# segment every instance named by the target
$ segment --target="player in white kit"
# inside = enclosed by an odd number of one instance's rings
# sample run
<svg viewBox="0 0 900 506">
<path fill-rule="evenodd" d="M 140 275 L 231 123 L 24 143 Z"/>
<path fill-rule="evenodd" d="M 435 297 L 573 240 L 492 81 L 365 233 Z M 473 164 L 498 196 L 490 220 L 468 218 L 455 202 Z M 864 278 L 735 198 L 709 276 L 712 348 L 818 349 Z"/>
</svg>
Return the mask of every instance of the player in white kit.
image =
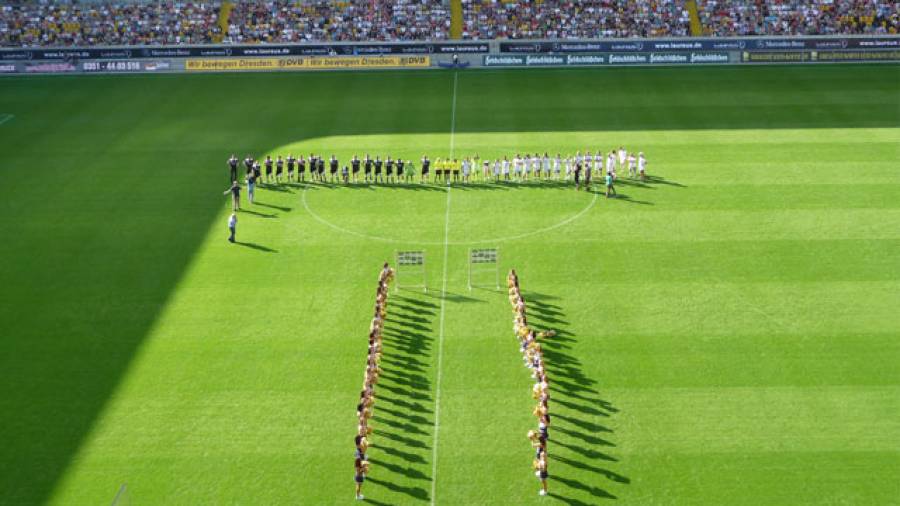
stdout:
<svg viewBox="0 0 900 506">
<path fill-rule="evenodd" d="M 521 177 L 523 166 L 522 168 L 523 161 L 521 155 L 517 154 L 513 162 L 514 180 L 519 181 Z"/>
<path fill-rule="evenodd" d="M 462 163 L 463 183 L 468 184 L 470 175 L 472 161 L 468 158 L 463 158 Z"/>
<path fill-rule="evenodd" d="M 637 174 L 635 165 L 636 159 L 633 153 L 628 153 L 627 158 L 627 169 L 630 177 L 635 178 Z"/>
<path fill-rule="evenodd" d="M 618 168 L 624 170 L 627 156 L 627 152 L 623 146 L 620 146 L 617 153 L 618 157 Z"/>
<path fill-rule="evenodd" d="M 610 151 L 607 157 L 607 173 L 612 175 L 613 179 L 616 179 L 615 154 L 615 150 Z"/>
<path fill-rule="evenodd" d="M 555 180 L 560 181 L 561 163 L 562 165 L 561 156 L 558 152 L 553 162 L 553 168 Z"/>
<path fill-rule="evenodd" d="M 504 157 L 502 164 L 502 168 L 503 176 L 505 181 L 510 181 L 510 161 L 506 158 L 508 157 Z"/>
<path fill-rule="evenodd" d="M 638 165 L 638 170 L 640 177 L 641 181 L 646 181 L 646 166 L 647 162 L 644 156 L 643 152 L 639 152 L 638 159 L 637 161 Z"/>
</svg>

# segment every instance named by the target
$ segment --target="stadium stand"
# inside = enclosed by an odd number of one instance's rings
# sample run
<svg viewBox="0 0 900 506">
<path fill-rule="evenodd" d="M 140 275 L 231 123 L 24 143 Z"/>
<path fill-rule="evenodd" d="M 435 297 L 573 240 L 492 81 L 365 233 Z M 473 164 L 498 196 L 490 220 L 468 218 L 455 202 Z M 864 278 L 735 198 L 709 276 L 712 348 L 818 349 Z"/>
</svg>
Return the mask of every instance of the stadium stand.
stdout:
<svg viewBox="0 0 900 506">
<path fill-rule="evenodd" d="M 545 0 L 539 3 L 525 0 L 509 0 L 501 2 L 490 0 L 463 0 L 464 20 L 463 38 L 479 40 L 498 39 L 567 39 L 678 36 L 686 36 L 690 34 L 689 17 L 683 1 L 679 0 L 599 0 L 575 1 Z"/>
<path fill-rule="evenodd" d="M 300 3 L 295 1 L 275 0 L 262 2 L 241 2 L 236 5 L 232 13 L 226 41 L 236 43 L 265 42 L 362 41 L 389 41 L 444 40 L 449 39 L 450 19 L 450 8 L 440 0 L 400 0 L 392 1 L 350 0 L 332 1 L 322 0 Z"/>
<path fill-rule="evenodd" d="M 842 34 L 896 34 L 900 28 L 900 3 L 888 0 L 761 0 L 746 1 L 726 0 L 698 0 L 700 19 L 706 35 L 720 36 L 767 35 L 819 35 Z"/>
<path fill-rule="evenodd" d="M 150 2 L 146 3 L 108 2 L 102 1 L 85 3 L 55 2 L 19 2 L 0 6 L 0 46 L 32 47 L 40 46 L 155 45 L 199 44 L 213 42 L 216 34 L 222 32 L 217 23 L 219 7 L 219 2 Z"/>
<path fill-rule="evenodd" d="M 202 44 L 209 43 L 279 43 L 333 41 L 414 41 L 450 39 L 451 35 L 470 40 L 515 39 L 586 39 L 704 35 L 713 36 L 771 35 L 900 34 L 900 2 L 885 0 L 549 0 L 534 2 L 526 0 L 281 0 L 222 2 L 151 1 L 139 2 L 97 0 L 88 2 L 13 1 L 0 5 L 0 47 L 27 47 Z"/>
</svg>

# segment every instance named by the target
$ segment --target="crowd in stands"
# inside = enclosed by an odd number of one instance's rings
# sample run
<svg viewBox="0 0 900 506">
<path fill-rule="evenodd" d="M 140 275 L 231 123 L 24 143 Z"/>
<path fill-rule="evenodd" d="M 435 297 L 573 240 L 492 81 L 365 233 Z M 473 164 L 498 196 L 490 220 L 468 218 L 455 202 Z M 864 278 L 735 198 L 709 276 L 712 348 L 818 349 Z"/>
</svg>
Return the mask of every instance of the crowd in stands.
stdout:
<svg viewBox="0 0 900 506">
<path fill-rule="evenodd" d="M 722 0 L 698 0 L 698 12 L 705 34 L 717 36 L 788 35 L 881 34 L 895 34 L 900 32 L 900 2 L 894 0 Z"/>
<path fill-rule="evenodd" d="M 0 46 L 34 47 L 43 46 L 95 46 L 200 44 L 213 42 L 221 31 L 217 23 L 220 7 L 218 2 L 203 2 L 175 1 L 138 3 L 101 1 L 81 3 L 76 2 L 41 1 L 5 3 L 0 4 Z"/>
<path fill-rule="evenodd" d="M 462 38 L 483 40 L 496 39 L 564 39 L 690 36 L 690 18 L 683 0 L 588 0 L 584 1 L 564 0 L 544 0 L 540 2 L 525 0 L 462 0 L 464 25 Z"/>
<path fill-rule="evenodd" d="M 36 0 L 16 0 L 0 3 L 0 47 L 30 47 L 203 44 L 208 43 L 272 43 L 350 41 L 413 41 L 450 39 L 451 16 L 448 0 L 234 0 L 231 10 L 223 10 L 223 0 L 157 1 L 96 0 L 91 2 Z M 691 36 L 689 11 L 684 0 L 463 0 L 462 38 L 469 40 L 514 39 L 580 39 Z M 900 33 L 900 2 L 893 0 L 697 0 L 698 17 L 705 36 L 781 35 L 884 34 Z"/>
<path fill-rule="evenodd" d="M 262 2 L 241 2 L 231 11 L 226 41 L 237 43 L 267 42 L 274 43 L 325 41 L 395 41 L 444 40 L 449 38 L 450 16 L 449 8 L 440 0 L 343 0 L 339 1 L 319 0 L 301 3 L 294 0 L 269 0 Z"/>
</svg>

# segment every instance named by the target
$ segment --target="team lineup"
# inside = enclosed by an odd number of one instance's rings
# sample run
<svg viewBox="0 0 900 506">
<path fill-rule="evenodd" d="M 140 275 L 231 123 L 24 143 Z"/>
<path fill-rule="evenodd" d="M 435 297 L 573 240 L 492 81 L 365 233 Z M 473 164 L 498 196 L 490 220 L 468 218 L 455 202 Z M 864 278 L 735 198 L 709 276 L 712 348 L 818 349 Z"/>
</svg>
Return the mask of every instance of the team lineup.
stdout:
<svg viewBox="0 0 900 506">
<path fill-rule="evenodd" d="M 426 155 L 421 158 L 418 171 L 413 160 L 366 155 L 362 158 L 355 154 L 348 164 L 341 164 L 334 154 L 328 159 L 315 154 L 300 157 L 278 155 L 274 160 L 270 155 L 260 162 L 249 155 L 242 161 L 246 169 L 245 182 L 248 188 L 248 198 L 252 203 L 255 186 L 262 184 L 280 184 L 283 179 L 287 182 L 306 182 L 308 173 L 311 182 L 374 183 L 413 183 L 418 175 L 418 183 L 435 182 L 452 183 L 493 182 L 573 181 L 577 190 L 591 188 L 594 174 L 601 176 L 607 197 L 615 196 L 614 184 L 620 172 L 626 172 L 629 177 L 646 180 L 647 160 L 643 152 L 633 153 L 621 147 L 607 153 L 586 151 L 567 156 L 543 154 L 519 154 L 493 159 L 481 159 L 478 154 L 462 158 L 430 158 Z M 227 160 L 230 170 L 230 182 L 237 186 L 239 160 L 233 155 Z"/>
</svg>

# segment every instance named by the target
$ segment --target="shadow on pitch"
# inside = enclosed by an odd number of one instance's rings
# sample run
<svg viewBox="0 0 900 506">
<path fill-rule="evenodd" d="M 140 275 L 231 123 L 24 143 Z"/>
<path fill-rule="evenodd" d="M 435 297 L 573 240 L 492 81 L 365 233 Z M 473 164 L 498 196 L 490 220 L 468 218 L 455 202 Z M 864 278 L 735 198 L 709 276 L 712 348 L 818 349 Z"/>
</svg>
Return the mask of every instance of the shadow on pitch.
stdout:
<svg viewBox="0 0 900 506">
<path fill-rule="evenodd" d="M 402 295 L 390 294 L 383 336 L 382 371 L 376 389 L 377 394 L 373 420 L 372 473 L 368 480 L 372 485 L 381 486 L 391 491 L 404 494 L 414 499 L 427 500 L 429 495 L 423 487 L 409 486 L 409 481 L 429 481 L 429 443 L 432 438 L 434 400 L 431 396 L 432 385 L 427 374 L 432 353 L 434 317 L 437 306 L 420 293 L 406 292 Z M 366 495 L 377 496 L 377 489 Z"/>
<path fill-rule="evenodd" d="M 276 218 L 279 216 L 275 213 L 271 214 L 263 213 L 249 209 L 243 208 L 238 210 L 238 212 L 246 214 L 250 214 L 258 217 L 265 218 Z"/>
<path fill-rule="evenodd" d="M 428 493 L 423 487 L 407 487 L 398 485 L 389 481 L 379 479 L 372 477 L 368 477 L 367 481 L 384 487 L 390 490 L 408 495 L 416 499 L 425 500 L 429 499 Z"/>
<path fill-rule="evenodd" d="M 263 203 L 255 200 L 254 205 L 255 205 L 278 210 L 284 212 L 288 212 L 292 211 L 292 208 L 290 207 L 279 206 L 271 204 Z"/>
<path fill-rule="evenodd" d="M 572 470 L 600 475 L 617 484 L 630 484 L 630 479 L 618 473 L 597 465 L 598 461 L 613 464 L 618 463 L 618 458 L 605 451 L 617 447 L 611 439 L 598 437 L 598 434 L 614 434 L 611 429 L 596 422 L 597 417 L 609 418 L 619 411 L 607 401 L 600 398 L 597 382 L 586 374 L 583 365 L 578 357 L 569 351 L 579 341 L 567 330 L 568 321 L 562 308 L 554 302 L 557 298 L 547 294 L 526 292 L 524 296 L 528 309 L 528 320 L 535 329 L 553 328 L 558 335 L 545 339 L 542 344 L 546 367 L 549 373 L 551 394 L 550 408 L 551 418 L 549 456 L 554 464 L 550 467 L 551 495 L 563 502 L 574 505 L 589 504 L 569 496 L 566 491 L 591 494 L 595 499 L 616 499 L 615 495 L 593 484 L 588 484 L 576 479 L 570 474 Z M 557 487 L 563 487 L 562 495 Z"/>
<path fill-rule="evenodd" d="M 271 253 L 278 253 L 278 250 L 273 249 L 256 243 L 250 242 L 235 241 L 234 244 L 238 245 L 259 251 Z"/>
<path fill-rule="evenodd" d="M 447 300 L 448 302 L 469 303 L 485 303 L 485 300 L 471 297 L 465 295 L 447 291 L 444 292 L 438 291 L 430 291 L 424 294 L 429 297 Z"/>
</svg>

